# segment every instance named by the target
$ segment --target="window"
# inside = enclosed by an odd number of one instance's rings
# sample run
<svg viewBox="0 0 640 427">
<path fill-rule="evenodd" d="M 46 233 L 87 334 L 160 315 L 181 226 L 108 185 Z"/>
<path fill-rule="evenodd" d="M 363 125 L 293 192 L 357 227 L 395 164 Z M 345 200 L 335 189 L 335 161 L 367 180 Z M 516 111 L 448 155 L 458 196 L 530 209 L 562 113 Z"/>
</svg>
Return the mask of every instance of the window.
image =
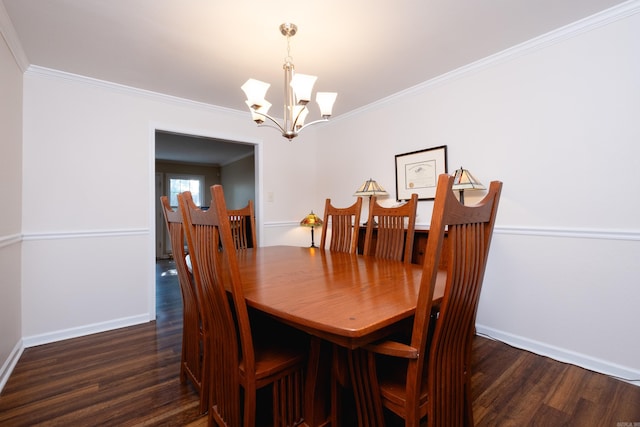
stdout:
<svg viewBox="0 0 640 427">
<path fill-rule="evenodd" d="M 185 191 L 190 191 L 194 202 L 198 206 L 202 206 L 203 199 L 204 177 L 195 175 L 174 175 L 170 174 L 167 176 L 168 182 L 168 187 L 169 191 L 168 194 L 171 207 L 177 207 L 178 205 L 177 195 Z"/>
</svg>

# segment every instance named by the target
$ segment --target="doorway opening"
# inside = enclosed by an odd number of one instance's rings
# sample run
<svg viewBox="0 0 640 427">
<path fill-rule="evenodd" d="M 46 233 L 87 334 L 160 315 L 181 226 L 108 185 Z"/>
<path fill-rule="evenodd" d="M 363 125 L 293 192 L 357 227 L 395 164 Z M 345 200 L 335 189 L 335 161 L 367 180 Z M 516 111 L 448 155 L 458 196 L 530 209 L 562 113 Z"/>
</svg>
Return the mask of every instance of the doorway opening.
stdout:
<svg viewBox="0 0 640 427">
<path fill-rule="evenodd" d="M 233 141 L 184 133 L 173 132 L 156 129 L 154 137 L 155 151 L 154 173 L 155 177 L 154 215 L 155 219 L 155 262 L 171 260 L 171 247 L 159 198 L 164 195 L 171 196 L 171 183 L 178 184 L 178 188 L 198 189 L 200 197 L 200 205 L 205 208 L 209 206 L 211 198 L 209 187 L 220 183 L 225 189 L 225 200 L 229 209 L 236 209 L 246 206 L 249 199 L 253 200 L 256 208 L 256 224 L 259 232 L 261 220 L 259 222 L 260 204 L 256 201 L 258 185 L 258 143 Z M 153 287 L 155 305 L 158 279 L 156 264 L 154 266 L 155 275 Z"/>
<path fill-rule="evenodd" d="M 219 184 L 224 187 L 228 209 L 238 209 L 245 206 L 251 198 L 257 208 L 256 197 L 257 180 L 255 144 L 224 140 L 208 137 L 156 130 L 155 135 L 155 179 L 156 259 L 165 259 L 170 257 L 170 247 L 159 198 L 164 195 L 171 196 L 178 189 L 189 188 L 199 193 L 200 199 L 198 205 L 207 208 L 211 197 L 209 189 L 212 185 Z M 177 208 L 177 202 L 170 204 Z"/>
</svg>

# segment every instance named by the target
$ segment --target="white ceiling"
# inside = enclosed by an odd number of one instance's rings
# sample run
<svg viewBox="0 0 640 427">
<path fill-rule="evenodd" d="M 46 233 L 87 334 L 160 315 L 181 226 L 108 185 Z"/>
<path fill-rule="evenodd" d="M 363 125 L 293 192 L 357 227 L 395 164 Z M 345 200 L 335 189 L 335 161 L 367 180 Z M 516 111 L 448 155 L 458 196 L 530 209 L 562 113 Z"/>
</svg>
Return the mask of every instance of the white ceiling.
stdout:
<svg viewBox="0 0 640 427">
<path fill-rule="evenodd" d="M 281 0 L 263 2 L 251 0 L 1 0 L 13 25 L 30 64 L 239 110 L 246 110 L 240 86 L 250 77 L 272 83 L 266 98 L 274 104 L 271 113 L 281 117 L 277 106 L 282 105 L 283 62 L 286 55 L 286 39 L 277 29 L 283 21 L 298 24 L 298 34 L 291 39 L 291 56 L 298 72 L 318 75 L 316 90 L 338 92 L 333 116 L 354 110 L 457 68 L 624 2 L 619 0 L 325 0 L 320 2 Z M 309 122 L 319 113 L 312 107 Z"/>
</svg>

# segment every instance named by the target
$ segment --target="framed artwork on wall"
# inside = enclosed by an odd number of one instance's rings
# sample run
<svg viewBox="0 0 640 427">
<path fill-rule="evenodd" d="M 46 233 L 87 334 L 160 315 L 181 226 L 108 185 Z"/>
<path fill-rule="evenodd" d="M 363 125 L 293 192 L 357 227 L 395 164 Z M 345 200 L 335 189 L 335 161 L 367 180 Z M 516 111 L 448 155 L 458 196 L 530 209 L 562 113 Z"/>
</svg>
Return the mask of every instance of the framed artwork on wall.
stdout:
<svg viewBox="0 0 640 427">
<path fill-rule="evenodd" d="M 418 194 L 419 200 L 433 200 L 435 196 L 437 181 L 439 175 L 448 172 L 447 161 L 447 146 L 445 145 L 402 154 L 395 155 L 396 181 L 396 199 L 399 201 L 409 200 L 412 193 Z"/>
</svg>

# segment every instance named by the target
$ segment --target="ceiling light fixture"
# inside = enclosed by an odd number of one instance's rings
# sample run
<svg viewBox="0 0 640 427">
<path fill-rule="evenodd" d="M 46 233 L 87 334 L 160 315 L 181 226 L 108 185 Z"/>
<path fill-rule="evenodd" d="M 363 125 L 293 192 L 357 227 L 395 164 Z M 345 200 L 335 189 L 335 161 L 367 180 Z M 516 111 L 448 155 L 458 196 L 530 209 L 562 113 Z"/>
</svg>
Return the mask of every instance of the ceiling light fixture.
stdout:
<svg viewBox="0 0 640 427">
<path fill-rule="evenodd" d="M 285 94 L 284 117 L 282 125 L 267 113 L 272 104 L 264 99 L 270 84 L 251 78 L 241 87 L 247 97 L 246 103 L 252 114 L 252 118 L 257 124 L 272 127 L 279 129 L 284 137 L 290 140 L 296 137 L 301 130 L 308 126 L 321 122 L 327 121 L 332 114 L 333 105 L 337 96 L 336 92 L 317 92 L 316 101 L 320 108 L 322 118 L 305 125 L 304 121 L 309 111 L 307 105 L 311 99 L 311 95 L 317 76 L 296 74 L 290 53 L 290 38 L 297 33 L 297 25 L 290 23 L 283 23 L 280 27 L 280 32 L 287 37 L 287 56 L 283 65 L 284 73 L 284 90 Z M 272 122 L 277 126 L 264 125 L 265 118 Z"/>
</svg>

